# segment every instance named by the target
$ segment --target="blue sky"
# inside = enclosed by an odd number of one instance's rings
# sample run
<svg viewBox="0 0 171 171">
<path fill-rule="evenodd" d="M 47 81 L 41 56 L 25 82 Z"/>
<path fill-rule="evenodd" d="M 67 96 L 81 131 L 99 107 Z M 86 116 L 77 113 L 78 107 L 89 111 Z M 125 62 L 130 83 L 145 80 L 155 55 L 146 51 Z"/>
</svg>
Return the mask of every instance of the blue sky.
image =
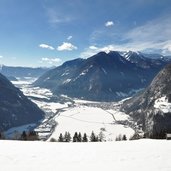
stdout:
<svg viewBox="0 0 171 171">
<path fill-rule="evenodd" d="M 2 64 L 16 66 L 30 66 L 34 67 L 39 66 L 44 66 L 59 65 L 65 61 L 68 60 L 80 57 L 86 58 L 100 51 L 119 50 L 121 51 L 130 50 L 161 53 L 165 55 L 171 55 L 171 0 L 61 0 L 0 0 L 0 63 Z"/>
</svg>

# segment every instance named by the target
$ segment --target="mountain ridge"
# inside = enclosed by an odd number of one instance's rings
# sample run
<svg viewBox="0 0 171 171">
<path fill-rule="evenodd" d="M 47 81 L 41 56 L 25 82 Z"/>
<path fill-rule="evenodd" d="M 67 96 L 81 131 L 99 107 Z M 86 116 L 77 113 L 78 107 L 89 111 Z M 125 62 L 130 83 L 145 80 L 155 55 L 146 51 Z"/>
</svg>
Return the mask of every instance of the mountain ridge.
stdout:
<svg viewBox="0 0 171 171">
<path fill-rule="evenodd" d="M 100 52 L 92 57 L 85 59 L 77 59 L 70 61 L 65 62 L 64 64 L 46 73 L 37 80 L 34 85 L 51 89 L 55 94 L 63 94 L 67 95 L 71 97 L 80 98 L 90 100 L 106 101 L 119 100 L 125 97 L 127 97 L 133 94 L 132 92 L 137 90 L 143 88 L 148 85 L 153 78 L 159 71 L 162 67 L 169 63 L 162 59 L 151 59 L 144 57 L 144 56 L 140 58 L 139 54 L 130 52 L 130 56 L 129 60 L 123 55 L 116 51 L 111 51 L 108 53 L 104 52 Z M 134 60 L 136 55 L 136 61 Z"/>
<path fill-rule="evenodd" d="M 41 119 L 43 118 L 44 114 L 44 112 L 38 108 L 38 106 L 32 102 L 17 88 L 4 76 L 1 73 L 0 75 L 0 121 L 0 131 L 3 131 L 13 127 L 15 127 L 31 123 L 36 123 Z"/>
<path fill-rule="evenodd" d="M 22 78 L 27 77 L 39 77 L 49 70 L 51 68 L 39 67 L 31 67 L 15 66 L 11 66 L 1 65 L 0 68 L 0 73 L 6 76 L 7 77 L 18 77 Z"/>
<path fill-rule="evenodd" d="M 125 112 L 133 117 L 136 122 L 140 125 L 142 124 L 142 128 L 145 132 L 145 136 L 153 138 L 164 138 L 166 133 L 171 132 L 171 79 L 170 77 L 171 73 L 171 64 L 168 64 L 166 67 L 159 72 L 148 87 L 141 93 L 124 102 L 121 109 Z"/>
</svg>

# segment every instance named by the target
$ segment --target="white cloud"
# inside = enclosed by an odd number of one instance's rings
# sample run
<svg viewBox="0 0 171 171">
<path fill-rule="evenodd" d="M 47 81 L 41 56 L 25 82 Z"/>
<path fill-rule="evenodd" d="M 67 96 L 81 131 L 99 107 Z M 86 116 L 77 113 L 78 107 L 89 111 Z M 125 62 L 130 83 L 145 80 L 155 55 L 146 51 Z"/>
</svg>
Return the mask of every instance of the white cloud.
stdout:
<svg viewBox="0 0 171 171">
<path fill-rule="evenodd" d="M 112 21 L 107 21 L 105 24 L 106 27 L 110 27 L 114 25 L 114 22 Z"/>
<path fill-rule="evenodd" d="M 51 46 L 46 44 L 40 44 L 39 47 L 42 48 L 49 49 L 50 50 L 54 50 L 54 47 Z"/>
<path fill-rule="evenodd" d="M 67 40 L 71 40 L 73 37 L 72 36 L 68 36 L 67 39 Z"/>
<path fill-rule="evenodd" d="M 86 58 L 91 56 L 101 51 L 109 52 L 110 51 L 126 51 L 130 50 L 135 51 L 141 51 L 153 53 L 154 52 L 159 52 L 165 55 L 171 55 L 171 25 L 170 18 L 171 16 L 162 16 L 162 17 L 152 20 L 148 22 L 143 25 L 139 26 L 136 25 L 136 27 L 132 29 L 125 33 L 121 34 L 120 39 L 120 40 L 124 42 L 125 43 L 119 44 L 115 43 L 102 46 L 95 47 L 91 46 L 90 47 L 85 49 L 80 55 L 80 57 Z M 102 35 L 104 33 L 99 32 L 95 32 L 91 37 L 94 41 L 96 40 L 98 35 Z M 94 42 L 92 43 L 96 43 L 98 42 Z"/>
<path fill-rule="evenodd" d="M 49 58 L 46 57 L 42 58 L 40 62 L 43 63 L 45 62 L 49 64 L 60 63 L 62 60 L 59 58 Z"/>
<path fill-rule="evenodd" d="M 141 26 L 135 28 L 126 33 L 123 39 L 127 39 L 128 41 L 127 45 L 135 45 L 135 47 L 138 47 L 138 45 L 140 49 L 143 50 L 150 48 L 155 49 L 160 49 L 166 52 L 171 53 L 171 30 L 171 25 L 170 18 L 171 16 L 163 16 L 161 17 L 156 19 L 148 22 Z"/>
<path fill-rule="evenodd" d="M 0 55 L 0 59 L 4 58 L 2 57 L 4 56 Z"/>
<path fill-rule="evenodd" d="M 109 51 L 113 51 L 118 49 L 119 48 L 113 45 L 108 45 L 103 47 L 89 46 L 90 47 L 84 50 L 86 51 L 83 51 L 80 55 L 81 58 L 87 58 L 92 56 L 96 54 L 101 51 L 104 51 L 108 53 Z"/>
<path fill-rule="evenodd" d="M 92 49 L 90 45 L 90 47 L 85 49 L 80 55 L 80 57 L 85 58 L 91 57 L 99 52 L 103 51 L 107 53 L 111 51 L 130 51 L 128 50 L 135 51 L 143 51 L 147 50 L 147 52 L 149 52 L 148 49 L 150 49 L 150 53 L 155 52 L 155 50 L 159 50 L 163 55 L 171 55 L 171 41 L 167 41 L 165 42 L 156 43 L 150 42 L 140 42 L 142 43 L 132 42 L 128 43 L 119 45 L 115 44 L 112 44 L 104 46 L 93 48 Z"/>
<path fill-rule="evenodd" d="M 89 49 L 94 50 L 99 49 L 95 46 L 89 46 Z"/>
<path fill-rule="evenodd" d="M 65 51 L 63 50 L 70 51 L 75 50 L 78 48 L 72 44 L 68 42 L 63 42 L 62 45 L 58 46 L 57 49 L 59 51 Z"/>
</svg>

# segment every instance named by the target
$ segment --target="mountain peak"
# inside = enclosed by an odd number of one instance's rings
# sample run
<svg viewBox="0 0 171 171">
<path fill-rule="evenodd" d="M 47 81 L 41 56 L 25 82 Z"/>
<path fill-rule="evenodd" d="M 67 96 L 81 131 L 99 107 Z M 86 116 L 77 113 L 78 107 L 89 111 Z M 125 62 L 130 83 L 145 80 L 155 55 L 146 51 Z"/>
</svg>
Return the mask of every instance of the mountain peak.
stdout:
<svg viewBox="0 0 171 171">
<path fill-rule="evenodd" d="M 82 98 L 89 100 L 97 100 L 104 101 L 117 100 L 129 96 L 133 93 L 138 89 L 142 88 L 148 85 L 148 84 L 165 63 L 153 64 L 152 66 L 151 60 L 143 60 L 137 56 L 137 60 L 128 61 L 117 51 L 112 51 L 108 53 L 104 52 L 100 52 L 92 57 L 85 59 L 78 59 L 66 62 L 62 65 L 50 71 L 38 79 L 34 84 L 41 87 L 50 88 L 54 93 L 59 94 L 65 94 L 71 97 Z"/>
</svg>

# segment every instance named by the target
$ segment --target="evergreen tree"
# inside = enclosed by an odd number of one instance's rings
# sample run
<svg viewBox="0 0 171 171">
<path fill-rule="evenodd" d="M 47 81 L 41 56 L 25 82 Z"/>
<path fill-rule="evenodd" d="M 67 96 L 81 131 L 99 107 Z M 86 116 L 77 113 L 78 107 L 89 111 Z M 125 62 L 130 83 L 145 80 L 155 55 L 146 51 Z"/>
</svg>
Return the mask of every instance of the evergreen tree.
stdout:
<svg viewBox="0 0 171 171">
<path fill-rule="evenodd" d="M 65 132 L 64 138 L 64 142 L 70 142 L 71 140 L 71 136 L 69 132 Z"/>
<path fill-rule="evenodd" d="M 78 138 L 78 142 L 82 142 L 82 136 L 80 132 L 79 131 Z"/>
<path fill-rule="evenodd" d="M 115 141 L 121 141 L 122 139 L 122 137 L 120 133 L 119 136 L 116 137 Z"/>
<path fill-rule="evenodd" d="M 92 130 L 92 132 L 90 137 L 90 141 L 93 142 L 97 142 L 98 140 L 98 138 Z"/>
<path fill-rule="evenodd" d="M 73 137 L 73 142 L 78 142 L 78 133 L 76 131 Z"/>
<path fill-rule="evenodd" d="M 67 138 L 68 134 L 69 133 L 65 132 L 63 141 L 66 142 L 67 142 Z"/>
<path fill-rule="evenodd" d="M 124 134 L 122 138 L 123 141 L 126 141 L 127 139 L 126 135 Z"/>
<path fill-rule="evenodd" d="M 100 131 L 98 138 L 99 136 L 99 140 L 100 142 L 105 141 L 105 136 L 103 132 L 104 131 Z"/>
<path fill-rule="evenodd" d="M 71 140 L 71 135 L 68 131 L 67 140 L 67 142 L 70 142 Z"/>
<path fill-rule="evenodd" d="M 84 142 L 88 142 L 87 134 L 85 133 L 84 133 L 82 141 Z"/>
<path fill-rule="evenodd" d="M 58 142 L 64 142 L 64 139 L 62 133 L 60 133 L 60 135 L 58 139 Z"/>
<path fill-rule="evenodd" d="M 27 140 L 27 135 L 25 131 L 23 131 L 21 135 L 21 140 Z"/>
</svg>

